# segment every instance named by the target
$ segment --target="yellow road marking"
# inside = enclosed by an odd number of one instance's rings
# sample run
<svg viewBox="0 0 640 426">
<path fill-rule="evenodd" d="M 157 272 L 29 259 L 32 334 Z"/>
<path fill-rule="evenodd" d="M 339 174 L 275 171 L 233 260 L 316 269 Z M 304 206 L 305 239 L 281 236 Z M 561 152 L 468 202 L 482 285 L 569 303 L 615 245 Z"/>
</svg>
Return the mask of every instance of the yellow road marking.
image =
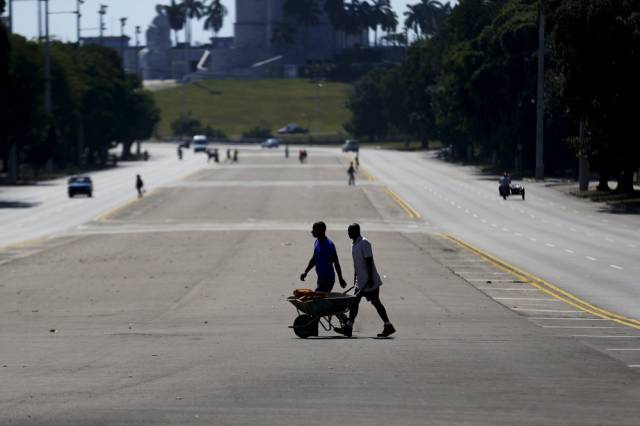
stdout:
<svg viewBox="0 0 640 426">
<path fill-rule="evenodd" d="M 13 250 L 26 248 L 32 246 L 50 239 L 50 236 L 46 236 L 42 237 L 38 237 L 33 239 L 22 241 L 15 243 L 5 245 L 0 247 L 0 252 L 12 251 Z"/>
<path fill-rule="evenodd" d="M 396 193 L 388 187 L 385 187 L 385 191 L 407 214 L 410 218 L 415 219 L 420 219 L 421 217 L 419 213 L 405 201 Z"/>
<path fill-rule="evenodd" d="M 589 313 L 600 318 L 606 319 L 636 329 L 640 329 L 640 320 L 626 317 L 595 306 L 564 290 L 534 275 L 520 269 L 454 236 L 445 233 L 444 237 L 454 242 L 477 255 L 502 270 L 511 274 L 516 277 L 521 281 L 532 286 L 545 293 L 563 302 L 584 312 Z"/>
<path fill-rule="evenodd" d="M 359 172 L 363 172 L 361 173 L 366 177 L 369 182 L 373 182 L 375 181 L 375 177 L 369 172 L 364 168 L 361 165 L 359 168 Z"/>
</svg>

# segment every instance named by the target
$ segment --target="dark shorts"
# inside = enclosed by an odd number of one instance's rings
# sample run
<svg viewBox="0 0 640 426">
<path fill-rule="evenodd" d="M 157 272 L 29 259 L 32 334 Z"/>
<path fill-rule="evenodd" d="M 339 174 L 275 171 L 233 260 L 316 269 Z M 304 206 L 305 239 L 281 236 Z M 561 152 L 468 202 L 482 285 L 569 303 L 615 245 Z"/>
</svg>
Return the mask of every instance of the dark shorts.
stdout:
<svg viewBox="0 0 640 426">
<path fill-rule="evenodd" d="M 333 288 L 335 281 L 335 279 L 322 279 L 318 278 L 316 292 L 331 292 Z"/>
<path fill-rule="evenodd" d="M 363 298 L 372 303 L 373 303 L 380 300 L 379 297 L 380 287 L 379 287 L 374 290 L 370 291 L 363 291 L 361 290 L 356 293 L 356 297 L 359 299 L 358 301 Z"/>
</svg>

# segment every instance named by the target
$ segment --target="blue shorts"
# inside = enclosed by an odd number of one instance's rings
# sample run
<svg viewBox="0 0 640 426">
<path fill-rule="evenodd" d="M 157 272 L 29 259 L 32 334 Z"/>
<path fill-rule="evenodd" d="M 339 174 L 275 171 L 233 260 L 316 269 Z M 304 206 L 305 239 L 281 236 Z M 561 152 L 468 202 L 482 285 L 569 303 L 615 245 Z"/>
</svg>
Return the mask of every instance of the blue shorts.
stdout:
<svg viewBox="0 0 640 426">
<path fill-rule="evenodd" d="M 324 279 L 318 278 L 317 284 L 317 288 L 314 290 L 317 292 L 327 292 L 325 293 L 331 292 L 335 282 L 335 279 Z"/>
</svg>

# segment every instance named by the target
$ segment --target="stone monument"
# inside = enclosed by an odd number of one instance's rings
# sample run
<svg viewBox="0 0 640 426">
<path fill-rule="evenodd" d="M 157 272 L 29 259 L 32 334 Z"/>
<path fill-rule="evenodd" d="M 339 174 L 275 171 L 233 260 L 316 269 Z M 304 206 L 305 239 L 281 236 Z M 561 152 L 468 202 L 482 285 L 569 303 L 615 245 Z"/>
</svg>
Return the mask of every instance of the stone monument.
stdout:
<svg viewBox="0 0 640 426">
<path fill-rule="evenodd" d="M 146 32 L 147 47 L 140 51 L 139 56 L 140 69 L 145 80 L 166 79 L 172 78 L 171 73 L 171 51 L 172 47 L 171 40 L 171 30 L 167 16 L 160 5 L 156 6 L 157 15 L 153 20 Z"/>
</svg>

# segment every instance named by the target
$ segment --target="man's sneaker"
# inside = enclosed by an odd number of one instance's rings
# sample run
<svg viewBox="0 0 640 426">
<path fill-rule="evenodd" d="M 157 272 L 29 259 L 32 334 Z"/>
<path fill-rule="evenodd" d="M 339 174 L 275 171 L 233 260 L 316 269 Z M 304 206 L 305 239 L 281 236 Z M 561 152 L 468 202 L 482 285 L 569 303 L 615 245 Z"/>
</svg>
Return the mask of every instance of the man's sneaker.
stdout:
<svg viewBox="0 0 640 426">
<path fill-rule="evenodd" d="M 352 327 L 351 325 L 347 325 L 344 327 L 343 334 L 344 336 L 349 338 L 352 337 Z"/>
<path fill-rule="evenodd" d="M 378 337 L 387 337 L 396 332 L 395 328 L 390 324 L 386 325 L 385 324 L 383 331 L 376 336 Z"/>
</svg>

